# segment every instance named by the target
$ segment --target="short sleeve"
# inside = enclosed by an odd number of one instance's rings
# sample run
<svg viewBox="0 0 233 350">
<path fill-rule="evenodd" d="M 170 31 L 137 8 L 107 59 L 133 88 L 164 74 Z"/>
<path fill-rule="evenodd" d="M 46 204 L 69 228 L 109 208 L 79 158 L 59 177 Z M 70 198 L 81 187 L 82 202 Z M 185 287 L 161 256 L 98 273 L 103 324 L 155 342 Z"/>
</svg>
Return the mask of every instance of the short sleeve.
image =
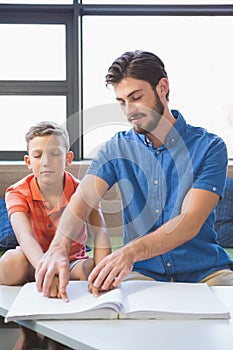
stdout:
<svg viewBox="0 0 233 350">
<path fill-rule="evenodd" d="M 28 213 L 29 209 L 27 200 L 24 194 L 20 192 L 21 191 L 16 188 L 12 187 L 9 187 L 6 192 L 6 197 L 5 195 L 6 201 L 6 206 L 8 211 L 8 215 L 9 217 L 15 212 L 21 212 Z"/>
<path fill-rule="evenodd" d="M 115 171 L 113 163 L 114 158 L 116 157 L 115 154 L 116 149 L 113 148 L 114 141 L 110 140 L 100 149 L 97 155 L 93 160 L 86 174 L 90 174 L 95 175 L 101 178 L 108 183 L 110 189 L 112 187 L 117 180 Z"/>
<path fill-rule="evenodd" d="M 198 188 L 204 189 L 215 193 L 222 197 L 225 185 L 226 178 L 227 172 L 228 158 L 226 146 L 222 139 L 216 136 L 211 136 L 206 140 L 209 142 L 209 146 L 202 160 L 198 171 L 195 177 L 193 187 Z"/>
</svg>

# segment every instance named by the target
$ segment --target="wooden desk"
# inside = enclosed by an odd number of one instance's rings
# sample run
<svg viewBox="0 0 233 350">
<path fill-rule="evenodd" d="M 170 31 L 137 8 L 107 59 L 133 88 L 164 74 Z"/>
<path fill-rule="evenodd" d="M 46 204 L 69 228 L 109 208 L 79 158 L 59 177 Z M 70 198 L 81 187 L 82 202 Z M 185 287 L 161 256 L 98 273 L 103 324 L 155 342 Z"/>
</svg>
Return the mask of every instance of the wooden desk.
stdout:
<svg viewBox="0 0 233 350">
<path fill-rule="evenodd" d="M 18 323 L 56 340 L 73 349 L 86 350 L 94 349 L 105 350 L 127 350 L 132 349 L 136 350 L 149 349 L 167 350 L 171 349 L 176 350 L 233 350 L 233 287 L 213 287 L 214 291 L 231 312 L 231 320 L 96 320 L 72 321 L 68 320 L 48 321 L 24 321 Z M 8 309 L 20 289 L 19 287 L 12 287 L 0 286 L 0 315 L 5 316 Z"/>
</svg>

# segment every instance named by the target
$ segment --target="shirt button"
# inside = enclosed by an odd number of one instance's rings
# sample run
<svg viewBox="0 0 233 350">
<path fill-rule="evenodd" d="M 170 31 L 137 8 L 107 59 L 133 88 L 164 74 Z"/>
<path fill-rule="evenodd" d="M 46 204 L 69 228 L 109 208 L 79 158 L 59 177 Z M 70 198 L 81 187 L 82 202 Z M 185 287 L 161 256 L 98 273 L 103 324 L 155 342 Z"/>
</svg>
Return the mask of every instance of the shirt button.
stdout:
<svg viewBox="0 0 233 350">
<path fill-rule="evenodd" d="M 159 155 L 161 151 L 159 150 L 157 150 L 156 153 L 157 154 Z"/>
<path fill-rule="evenodd" d="M 212 188 L 215 193 L 217 189 L 216 187 L 215 187 Z"/>
<path fill-rule="evenodd" d="M 169 266 L 170 268 L 171 264 L 169 261 L 166 265 L 167 265 L 168 268 Z"/>
<path fill-rule="evenodd" d="M 158 184 L 158 180 L 156 180 L 158 179 L 154 180 L 154 184 L 157 185 Z"/>
<path fill-rule="evenodd" d="M 172 138 L 171 141 L 173 144 L 175 142 L 174 138 Z"/>
<path fill-rule="evenodd" d="M 52 224 L 50 222 L 48 225 L 48 228 L 51 228 L 52 226 Z"/>
<path fill-rule="evenodd" d="M 159 213 L 159 209 L 156 209 L 155 212 L 158 213 Z"/>
</svg>

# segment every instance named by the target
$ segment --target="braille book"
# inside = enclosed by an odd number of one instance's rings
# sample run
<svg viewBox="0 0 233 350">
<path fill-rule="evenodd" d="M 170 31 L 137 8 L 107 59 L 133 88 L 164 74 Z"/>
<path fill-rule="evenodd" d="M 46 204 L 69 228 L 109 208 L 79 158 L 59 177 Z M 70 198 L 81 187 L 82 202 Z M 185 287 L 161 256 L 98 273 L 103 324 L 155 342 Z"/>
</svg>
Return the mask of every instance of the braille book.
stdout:
<svg viewBox="0 0 233 350">
<path fill-rule="evenodd" d="M 47 298 L 37 291 L 35 283 L 28 283 L 23 286 L 6 315 L 5 322 L 19 320 L 42 319 L 116 319 L 212 319 L 221 318 L 225 319 L 230 318 L 230 313 L 207 284 L 146 281 L 137 281 L 136 280 L 122 282 L 119 287 L 107 292 L 101 292 L 98 297 L 93 296 L 88 290 L 88 281 L 70 281 L 68 285 L 67 290 L 69 301 L 67 303 L 60 299 L 54 298 Z"/>
</svg>

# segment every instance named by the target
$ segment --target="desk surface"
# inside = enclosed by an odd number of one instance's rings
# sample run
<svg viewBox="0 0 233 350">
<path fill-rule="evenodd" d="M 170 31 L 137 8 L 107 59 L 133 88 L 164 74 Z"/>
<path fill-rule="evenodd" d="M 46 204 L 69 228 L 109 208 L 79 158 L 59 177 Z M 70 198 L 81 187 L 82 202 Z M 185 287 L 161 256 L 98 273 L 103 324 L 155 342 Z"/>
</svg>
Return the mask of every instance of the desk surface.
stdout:
<svg viewBox="0 0 233 350">
<path fill-rule="evenodd" d="M 39 321 L 24 321 L 19 323 L 38 332 L 56 340 L 73 349 L 86 350 L 94 349 L 105 350 L 130 350 L 128 349 L 141 350 L 144 348 L 166 350 L 170 349 L 177 350 L 198 350 L 233 350 L 233 287 L 212 287 L 214 291 L 231 312 L 231 320 L 85 320 L 81 321 L 77 320 Z M 20 289 L 19 287 L 14 287 L 0 286 L 0 315 L 5 316 L 8 309 Z"/>
</svg>

